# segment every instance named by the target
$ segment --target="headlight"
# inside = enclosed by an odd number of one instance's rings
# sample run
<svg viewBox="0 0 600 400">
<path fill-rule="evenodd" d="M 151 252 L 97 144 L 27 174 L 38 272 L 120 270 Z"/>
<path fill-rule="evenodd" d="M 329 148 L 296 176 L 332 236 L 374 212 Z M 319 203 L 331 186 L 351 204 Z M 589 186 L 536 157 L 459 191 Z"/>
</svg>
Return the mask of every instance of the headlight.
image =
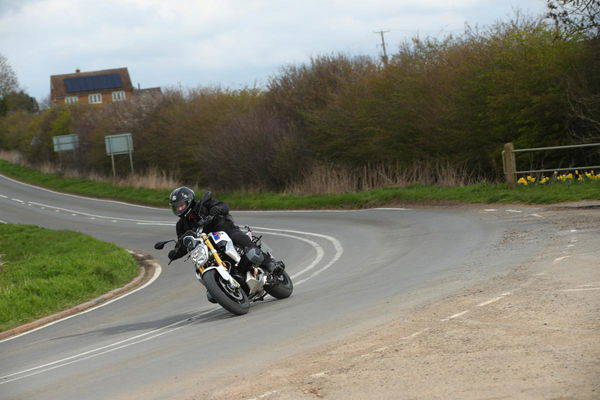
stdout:
<svg viewBox="0 0 600 400">
<path fill-rule="evenodd" d="M 200 244 L 192 251 L 191 256 L 192 259 L 197 265 L 201 265 L 205 264 L 208 259 L 208 250 L 205 244 Z"/>
</svg>

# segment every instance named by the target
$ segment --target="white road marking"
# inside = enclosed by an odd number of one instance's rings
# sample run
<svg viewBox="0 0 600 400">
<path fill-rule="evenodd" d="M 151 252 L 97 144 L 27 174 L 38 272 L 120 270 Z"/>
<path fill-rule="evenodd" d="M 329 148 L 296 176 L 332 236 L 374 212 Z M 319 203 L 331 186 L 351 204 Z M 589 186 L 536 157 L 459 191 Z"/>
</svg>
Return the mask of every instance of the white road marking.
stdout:
<svg viewBox="0 0 600 400">
<path fill-rule="evenodd" d="M 466 310 L 459 313 L 455 314 L 454 314 L 446 318 L 442 319 L 440 320 L 444 322 L 446 321 L 450 321 L 449 320 L 457 318 L 464 315 L 470 311 L 468 310 Z"/>
<path fill-rule="evenodd" d="M 158 328 L 149 332 L 132 337 L 109 345 L 94 349 L 46 364 L 0 377 L 0 385 L 23 379 L 69 365 L 122 349 L 134 345 L 147 341 L 182 328 L 190 324 L 183 325 L 169 330 L 164 329 L 186 322 L 192 322 L 189 318 L 179 321 L 161 328 Z M 139 338 L 153 334 L 153 336 L 149 336 L 139 340 L 134 341 L 130 343 L 115 347 L 114 346 Z"/>
<path fill-rule="evenodd" d="M 572 257 L 569 255 L 565 256 L 559 257 L 555 259 L 554 259 L 552 263 L 555 264 L 556 264 L 563 260 Z"/>
<path fill-rule="evenodd" d="M 563 292 L 572 292 L 585 291 L 600 290 L 600 287 L 590 287 L 588 288 L 580 288 L 568 289 L 560 290 Z"/>
<path fill-rule="evenodd" d="M 7 196 L 0 194 L 0 198 L 8 199 L 8 196 Z"/>
<path fill-rule="evenodd" d="M 110 220 L 113 219 L 121 221 L 149 223 L 161 223 L 161 221 L 154 221 L 134 219 L 127 218 L 123 218 L 111 216 L 106 216 L 94 214 L 63 208 L 36 202 L 32 201 L 28 203 L 30 203 L 45 209 L 46 207 L 62 211 L 73 214 L 77 214 L 82 215 L 89 217 L 94 217 L 90 219 L 94 219 L 97 218 L 102 219 L 106 219 Z"/>
<path fill-rule="evenodd" d="M 317 243 L 311 240 L 301 237 L 293 235 L 278 233 L 268 232 L 264 232 L 271 235 L 293 238 L 307 243 L 313 247 L 316 251 L 317 255 L 313 262 L 305 268 L 291 276 L 289 278 L 294 279 L 298 276 L 312 269 L 319 264 L 324 256 L 324 251 L 322 247 Z M 258 227 L 255 232 L 262 233 Z M 300 283 L 295 283 L 296 286 Z"/>
<path fill-rule="evenodd" d="M 313 273 L 309 276 L 299 281 L 294 283 L 295 286 L 299 285 L 318 275 L 319 274 L 328 269 L 337 262 L 344 252 L 343 247 L 338 240 L 331 236 L 309 232 L 268 228 L 259 227 L 255 227 L 257 230 L 266 231 L 284 232 L 291 233 L 301 234 L 323 238 L 327 239 L 333 243 L 336 253 L 332 260 L 327 264 L 323 267 Z"/>
<path fill-rule="evenodd" d="M 256 400 L 268 397 L 279 392 L 275 391 L 274 389 L 273 391 L 269 391 L 261 395 L 260 395 L 256 398 L 251 398 L 247 400 Z"/>
<path fill-rule="evenodd" d="M 409 211 L 413 209 L 407 208 L 398 208 L 394 207 L 390 208 L 378 207 L 380 208 L 370 208 L 351 210 L 320 209 L 316 210 L 244 210 L 234 211 L 231 213 L 238 214 L 245 214 L 268 213 L 356 213 L 381 210 L 392 211 Z"/>
<path fill-rule="evenodd" d="M 383 352 L 387 350 L 388 348 L 388 346 L 384 346 L 374 350 L 373 352 Z"/>
<path fill-rule="evenodd" d="M 90 308 L 81 312 L 49 323 L 34 329 L 28 331 L 21 334 L 17 335 L 1 340 L 0 339 L 0 343 L 6 342 L 42 329 L 47 327 L 64 321 L 87 313 L 108 305 L 116 301 L 120 300 L 137 292 L 147 287 L 153 283 L 162 273 L 162 269 L 160 265 L 156 262 L 154 275 L 143 285 L 129 292 L 110 300 L 96 306 Z"/>
<path fill-rule="evenodd" d="M 544 217 L 538 214 L 530 214 L 528 215 L 533 216 L 539 218 L 544 218 Z"/>
<path fill-rule="evenodd" d="M 402 340 L 405 340 L 416 337 L 417 336 L 431 329 L 430 327 L 424 329 L 407 336 L 399 338 Z"/>
<path fill-rule="evenodd" d="M 574 233 L 577 232 L 577 229 L 572 229 L 571 228 L 570 233 Z"/>
<path fill-rule="evenodd" d="M 26 203 L 22 200 L 14 198 L 10 199 L 16 202 L 18 202 L 22 204 L 24 204 Z"/>
<path fill-rule="evenodd" d="M 2 224 L 6 224 L 8 223 L 2 220 L 0 220 L 0 223 Z"/>
<path fill-rule="evenodd" d="M 482 307 L 493 303 L 500 300 L 509 295 L 510 295 L 510 292 L 505 292 L 507 293 L 504 293 L 499 296 L 487 301 L 477 304 L 477 307 Z"/>
<path fill-rule="evenodd" d="M 141 208 L 151 209 L 156 210 L 166 210 L 166 208 L 162 208 L 145 206 L 118 201 L 103 199 L 94 198 L 71 194 L 58 192 L 52 190 L 37 186 L 25 183 L 8 177 L 1 174 L 0 173 L 0 177 L 15 183 L 32 188 L 63 196 L 89 200 L 93 201 L 113 203 L 118 204 Z"/>
<path fill-rule="evenodd" d="M 489 212 L 494 212 L 499 210 L 496 209 L 484 209 L 484 211 Z"/>
<path fill-rule="evenodd" d="M 522 213 L 523 211 L 511 209 L 507 209 L 506 212 L 515 213 Z"/>
<path fill-rule="evenodd" d="M 568 248 L 574 247 L 576 245 L 572 244 L 567 245 Z"/>
</svg>

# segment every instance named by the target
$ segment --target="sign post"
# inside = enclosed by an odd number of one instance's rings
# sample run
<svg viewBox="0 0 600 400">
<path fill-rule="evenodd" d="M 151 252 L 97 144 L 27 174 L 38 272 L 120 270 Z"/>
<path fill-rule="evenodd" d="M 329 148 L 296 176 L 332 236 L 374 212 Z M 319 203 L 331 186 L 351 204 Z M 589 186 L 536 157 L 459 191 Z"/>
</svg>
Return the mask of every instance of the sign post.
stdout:
<svg viewBox="0 0 600 400">
<path fill-rule="evenodd" d="M 105 136 L 106 153 L 111 156 L 112 165 L 113 173 L 113 178 L 117 177 L 115 168 L 114 155 L 125 154 L 129 154 L 130 164 L 132 174 L 134 173 L 132 153 L 133 153 L 133 146 L 132 135 L 133 134 L 129 133 L 115 135 Z"/>
<path fill-rule="evenodd" d="M 65 151 L 75 151 L 79 146 L 79 140 L 78 135 L 74 134 L 65 135 L 55 136 L 53 138 L 54 151 L 58 153 L 59 159 L 60 168 L 62 171 L 62 160 L 61 153 Z M 39 138 L 32 138 L 32 144 L 39 142 Z M 36 140 L 36 142 L 33 141 Z"/>
</svg>

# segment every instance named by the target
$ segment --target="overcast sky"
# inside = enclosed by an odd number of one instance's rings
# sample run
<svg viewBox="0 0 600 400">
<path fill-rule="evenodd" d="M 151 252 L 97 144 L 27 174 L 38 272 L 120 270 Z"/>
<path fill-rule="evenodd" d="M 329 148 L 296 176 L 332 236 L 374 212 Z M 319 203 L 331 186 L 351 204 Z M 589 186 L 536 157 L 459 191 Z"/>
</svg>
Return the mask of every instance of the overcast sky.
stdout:
<svg viewBox="0 0 600 400">
<path fill-rule="evenodd" d="M 265 85 L 269 77 L 277 74 L 281 66 L 306 62 L 313 56 L 342 52 L 347 54 L 377 56 L 381 53 L 381 38 L 375 31 L 390 30 L 384 35 L 389 53 L 395 52 L 401 41 L 417 34 L 435 36 L 462 32 L 465 23 L 482 26 L 511 18 L 517 9 L 529 15 L 542 15 L 545 11 L 546 0 L 210 0 L 0 0 L 0 53 L 6 57 L 16 73 L 20 84 L 29 94 L 41 100 L 49 95 L 50 75 L 121 67 L 128 67 L 134 85 L 144 88 L 181 86 L 187 88 L 217 85 L 232 88 Z"/>
</svg>

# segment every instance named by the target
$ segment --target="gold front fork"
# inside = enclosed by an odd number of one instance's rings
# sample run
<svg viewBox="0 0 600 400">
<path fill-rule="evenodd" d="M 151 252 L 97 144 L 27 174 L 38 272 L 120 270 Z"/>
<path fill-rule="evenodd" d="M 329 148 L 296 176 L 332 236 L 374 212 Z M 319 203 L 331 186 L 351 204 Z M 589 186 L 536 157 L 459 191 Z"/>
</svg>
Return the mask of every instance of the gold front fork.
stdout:
<svg viewBox="0 0 600 400">
<path fill-rule="evenodd" d="M 228 270 L 227 266 L 224 264 L 215 248 L 214 247 L 208 237 L 205 233 L 201 233 L 201 238 L 212 254 L 215 260 L 219 266 L 223 267 L 227 270 Z M 204 274 L 204 267 L 200 267 L 200 272 Z"/>
</svg>

